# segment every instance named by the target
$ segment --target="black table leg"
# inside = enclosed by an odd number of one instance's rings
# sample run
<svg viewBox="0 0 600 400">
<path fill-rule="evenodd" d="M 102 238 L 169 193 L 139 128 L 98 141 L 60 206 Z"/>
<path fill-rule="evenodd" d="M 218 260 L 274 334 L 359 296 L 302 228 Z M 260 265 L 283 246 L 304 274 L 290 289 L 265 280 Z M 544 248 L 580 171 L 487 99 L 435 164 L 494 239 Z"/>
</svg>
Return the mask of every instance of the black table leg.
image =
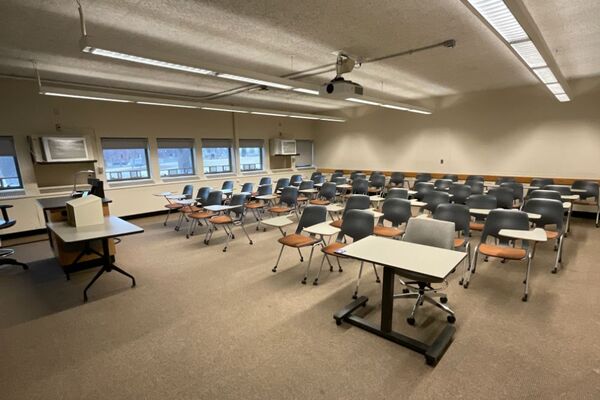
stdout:
<svg viewBox="0 0 600 400">
<path fill-rule="evenodd" d="M 384 267 L 384 272 L 382 290 L 382 303 L 380 327 L 358 316 L 352 314 L 358 307 L 365 306 L 368 299 L 364 296 L 362 296 L 334 314 L 335 324 L 341 325 L 342 321 L 353 325 L 424 355 L 427 365 L 435 366 L 441 358 L 450 344 L 455 330 L 453 325 L 447 324 L 443 330 L 436 338 L 431 345 L 424 343 L 401 334 L 392 330 L 393 312 L 393 302 L 395 273 L 391 267 Z"/>
<path fill-rule="evenodd" d="M 136 287 L 136 282 L 134 276 L 128 273 L 122 269 L 118 267 L 113 264 L 110 255 L 108 238 L 103 238 L 102 241 L 103 252 L 102 256 L 103 260 L 103 264 L 101 268 L 84 290 L 84 302 L 87 302 L 88 298 L 87 295 L 87 291 L 104 272 L 110 272 L 113 270 L 122 274 L 132 279 L 132 287 Z"/>
</svg>

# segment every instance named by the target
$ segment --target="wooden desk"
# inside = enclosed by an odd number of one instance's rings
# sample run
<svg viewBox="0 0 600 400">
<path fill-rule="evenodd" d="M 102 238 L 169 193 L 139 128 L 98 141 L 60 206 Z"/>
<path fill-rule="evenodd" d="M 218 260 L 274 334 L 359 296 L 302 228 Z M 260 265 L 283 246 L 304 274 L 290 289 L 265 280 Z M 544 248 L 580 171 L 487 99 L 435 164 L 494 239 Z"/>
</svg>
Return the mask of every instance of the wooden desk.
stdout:
<svg viewBox="0 0 600 400">
<path fill-rule="evenodd" d="M 57 260 L 65 273 L 67 280 L 71 279 L 69 273 L 84 269 L 98 266 L 102 264 L 102 257 L 94 253 L 81 255 L 84 245 L 83 243 L 66 243 L 50 230 L 48 230 L 50 245 Z M 67 202 L 74 199 L 69 196 L 63 196 L 59 197 L 44 198 L 36 200 L 44 212 L 44 218 L 46 223 L 55 223 L 67 220 L 66 205 Z M 112 201 L 105 198 L 102 201 L 103 213 L 105 217 L 110 215 L 109 205 Z M 90 247 L 97 252 L 101 251 L 102 241 L 97 241 L 89 244 Z M 111 256 L 115 256 L 115 249 L 114 242 L 111 238 L 109 241 L 109 249 Z"/>
<path fill-rule="evenodd" d="M 431 279 L 440 281 L 445 279 L 466 257 L 466 253 L 385 238 L 370 236 L 346 246 L 337 251 L 343 256 L 384 266 L 381 303 L 381 317 L 379 326 L 353 314 L 353 311 L 366 304 L 369 299 L 363 295 L 333 315 L 338 325 L 346 322 L 424 355 L 428 365 L 435 366 L 441 358 L 451 342 L 455 329 L 453 325 L 448 324 L 431 345 L 426 344 L 392 330 L 394 291 L 394 280 L 396 274 L 414 279 L 420 275 L 425 280 Z"/>
<path fill-rule="evenodd" d="M 84 245 L 83 251 L 90 251 L 96 254 L 101 260 L 102 267 L 86 287 L 83 293 L 84 301 L 88 301 L 87 291 L 104 272 L 110 272 L 113 270 L 131 278 L 133 288 L 136 284 L 135 278 L 125 271 L 114 265 L 114 258 L 110 252 L 109 247 L 109 242 L 113 237 L 135 234 L 145 232 L 140 227 L 114 216 L 107 216 L 103 224 L 80 227 L 74 227 L 65 222 L 51 222 L 47 223 L 47 228 L 63 242 L 68 244 L 79 243 Z M 99 241 L 102 243 L 102 252 L 98 252 L 91 248 L 90 244 Z"/>
</svg>

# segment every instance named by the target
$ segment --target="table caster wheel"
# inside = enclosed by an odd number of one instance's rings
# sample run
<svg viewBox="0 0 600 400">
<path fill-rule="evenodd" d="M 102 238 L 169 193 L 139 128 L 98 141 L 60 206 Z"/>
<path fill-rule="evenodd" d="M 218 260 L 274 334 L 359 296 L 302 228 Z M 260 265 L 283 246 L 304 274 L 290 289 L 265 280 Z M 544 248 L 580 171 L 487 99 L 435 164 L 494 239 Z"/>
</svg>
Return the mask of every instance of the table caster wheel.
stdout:
<svg viewBox="0 0 600 400">
<path fill-rule="evenodd" d="M 403 290 L 402 288 L 402 293 L 406 294 L 410 292 L 409 289 L 405 288 Z"/>
<path fill-rule="evenodd" d="M 441 296 L 440 301 L 442 304 L 446 304 L 448 301 L 447 297 L 442 297 Z"/>
<path fill-rule="evenodd" d="M 447 318 L 448 323 L 453 323 L 451 324 L 455 323 L 456 319 L 453 315 L 448 315 Z"/>
<path fill-rule="evenodd" d="M 408 317 L 406 320 L 409 325 L 414 326 L 415 324 L 415 318 L 413 317 Z"/>
<path fill-rule="evenodd" d="M 523 303 L 524 302 L 527 302 L 528 298 L 528 294 L 524 294 L 522 298 Z"/>
</svg>

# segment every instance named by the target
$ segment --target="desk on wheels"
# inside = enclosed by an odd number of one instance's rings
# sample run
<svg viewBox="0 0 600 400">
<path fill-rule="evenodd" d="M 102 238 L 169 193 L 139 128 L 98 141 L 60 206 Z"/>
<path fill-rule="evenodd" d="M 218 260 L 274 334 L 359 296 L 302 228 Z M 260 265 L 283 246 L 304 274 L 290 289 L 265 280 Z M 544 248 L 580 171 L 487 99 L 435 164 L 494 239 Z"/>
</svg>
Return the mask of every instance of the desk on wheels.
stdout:
<svg viewBox="0 0 600 400">
<path fill-rule="evenodd" d="M 367 296 L 361 296 L 333 315 L 337 325 L 346 322 L 424 355 L 428 365 L 435 366 L 441 358 L 451 342 L 455 329 L 454 325 L 448 324 L 430 345 L 401 334 L 392 330 L 394 293 L 394 282 L 396 274 L 415 280 L 424 279 L 444 280 L 464 259 L 467 253 L 372 236 L 370 236 L 344 247 L 338 251 L 341 255 L 370 263 L 383 265 L 384 269 L 381 300 L 381 317 L 379 325 L 372 323 L 361 317 L 352 314 L 358 307 L 365 306 L 368 300 Z"/>
<path fill-rule="evenodd" d="M 120 268 L 114 265 L 114 257 L 110 254 L 109 243 L 112 238 L 145 232 L 141 227 L 140 227 L 114 216 L 109 216 L 104 219 L 104 224 L 76 227 L 70 225 L 66 222 L 49 222 L 47 225 L 48 229 L 65 243 L 79 243 L 84 245 L 82 252 L 89 252 L 94 254 L 102 260 L 102 267 L 86 287 L 83 293 L 84 297 L 84 301 L 87 301 L 87 291 L 104 272 L 116 271 L 132 279 L 132 288 L 136 283 L 134 277 Z M 101 241 L 102 245 L 102 253 L 98 252 L 89 245 L 96 241 Z"/>
<path fill-rule="evenodd" d="M 59 238 L 56 234 L 49 230 L 48 232 L 50 245 L 57 260 L 68 280 L 70 278 L 69 273 L 84 269 L 102 265 L 102 258 L 93 253 L 81 255 L 83 248 L 83 243 L 66 243 Z M 68 196 L 62 196 L 60 197 L 43 198 L 37 200 L 38 204 L 42 209 L 44 214 L 45 223 L 53 223 L 67 220 L 66 203 L 75 198 Z M 103 197 L 102 202 L 103 213 L 105 217 L 110 216 L 109 205 L 112 201 Z M 90 247 L 97 251 L 101 251 L 101 244 L 98 240 L 96 243 L 91 243 Z M 115 247 L 112 239 L 109 243 L 110 254 L 114 257 L 115 251 Z"/>
</svg>

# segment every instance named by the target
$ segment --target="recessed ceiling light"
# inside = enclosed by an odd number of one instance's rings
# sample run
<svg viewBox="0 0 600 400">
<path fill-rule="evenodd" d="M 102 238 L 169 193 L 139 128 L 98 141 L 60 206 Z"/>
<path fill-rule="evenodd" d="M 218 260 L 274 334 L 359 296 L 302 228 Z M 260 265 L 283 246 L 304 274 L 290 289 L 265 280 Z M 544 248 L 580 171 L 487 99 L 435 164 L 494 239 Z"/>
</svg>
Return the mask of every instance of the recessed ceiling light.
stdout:
<svg viewBox="0 0 600 400">
<path fill-rule="evenodd" d="M 223 73 L 218 73 L 217 76 L 221 78 L 226 79 L 242 82 L 272 87 L 287 90 L 292 89 L 292 86 L 287 85 L 268 81 L 241 76 L 231 74 Z"/>
<path fill-rule="evenodd" d="M 317 117 L 307 116 L 301 115 L 289 115 L 290 118 L 305 119 L 313 120 L 317 120 L 321 118 Z"/>
<path fill-rule="evenodd" d="M 189 108 L 194 109 L 199 107 L 194 106 L 177 104 L 165 103 L 150 102 L 142 101 L 136 101 L 137 104 L 149 105 L 162 106 L 170 107 L 183 108 Z"/>
<path fill-rule="evenodd" d="M 467 0 L 490 25 L 509 43 L 513 43 L 518 41 L 527 40 L 528 36 L 522 27 L 508 8 L 503 0 Z"/>
<path fill-rule="evenodd" d="M 431 112 L 422 110 L 414 109 L 409 109 L 408 111 L 410 112 L 422 114 L 427 114 L 427 115 L 431 114 Z"/>
<path fill-rule="evenodd" d="M 405 107 L 398 106 L 385 104 L 382 104 L 381 106 L 386 108 L 398 110 L 405 111 L 410 111 L 410 109 Z"/>
<path fill-rule="evenodd" d="M 251 114 L 269 116 L 274 116 L 285 117 L 289 116 L 287 114 L 283 114 L 266 112 L 258 112 L 252 111 Z"/>
<path fill-rule="evenodd" d="M 319 119 L 323 121 L 336 122 L 345 122 L 345 120 L 343 119 L 326 118 L 321 118 Z"/>
<path fill-rule="evenodd" d="M 569 102 L 570 100 L 569 96 L 567 94 L 563 93 L 564 94 L 558 94 L 554 96 L 561 102 Z"/>
<path fill-rule="evenodd" d="M 546 63 L 544 59 L 535 46 L 532 41 L 528 40 L 527 41 L 511 44 L 512 48 L 513 48 L 531 69 L 545 67 Z"/>
<path fill-rule="evenodd" d="M 54 92 L 39 92 L 44 95 L 62 97 L 82 99 L 93 100 L 103 101 L 116 102 L 125 103 L 129 103 L 132 101 L 119 99 L 100 97 L 92 96 L 78 95 L 62 93 Z"/>
<path fill-rule="evenodd" d="M 557 81 L 556 77 L 548 67 L 541 67 L 543 68 L 539 68 L 533 69 L 533 71 L 543 83 L 556 83 Z"/>
<path fill-rule="evenodd" d="M 294 91 L 307 94 L 315 95 L 319 95 L 319 91 L 315 90 L 308 89 L 302 88 L 294 88 L 293 91 Z"/>
<path fill-rule="evenodd" d="M 565 93 L 563 87 L 558 83 L 552 83 L 546 85 L 549 90 L 554 94 L 556 95 Z"/>
<path fill-rule="evenodd" d="M 217 111 L 227 112 L 242 113 L 247 113 L 249 112 L 244 110 L 228 109 L 223 108 L 207 107 L 201 107 L 202 110 Z"/>
<path fill-rule="evenodd" d="M 376 102 L 362 99 L 356 98 L 346 98 L 345 100 L 353 102 L 358 103 L 364 104 L 378 106 L 382 104 Z"/>
</svg>

